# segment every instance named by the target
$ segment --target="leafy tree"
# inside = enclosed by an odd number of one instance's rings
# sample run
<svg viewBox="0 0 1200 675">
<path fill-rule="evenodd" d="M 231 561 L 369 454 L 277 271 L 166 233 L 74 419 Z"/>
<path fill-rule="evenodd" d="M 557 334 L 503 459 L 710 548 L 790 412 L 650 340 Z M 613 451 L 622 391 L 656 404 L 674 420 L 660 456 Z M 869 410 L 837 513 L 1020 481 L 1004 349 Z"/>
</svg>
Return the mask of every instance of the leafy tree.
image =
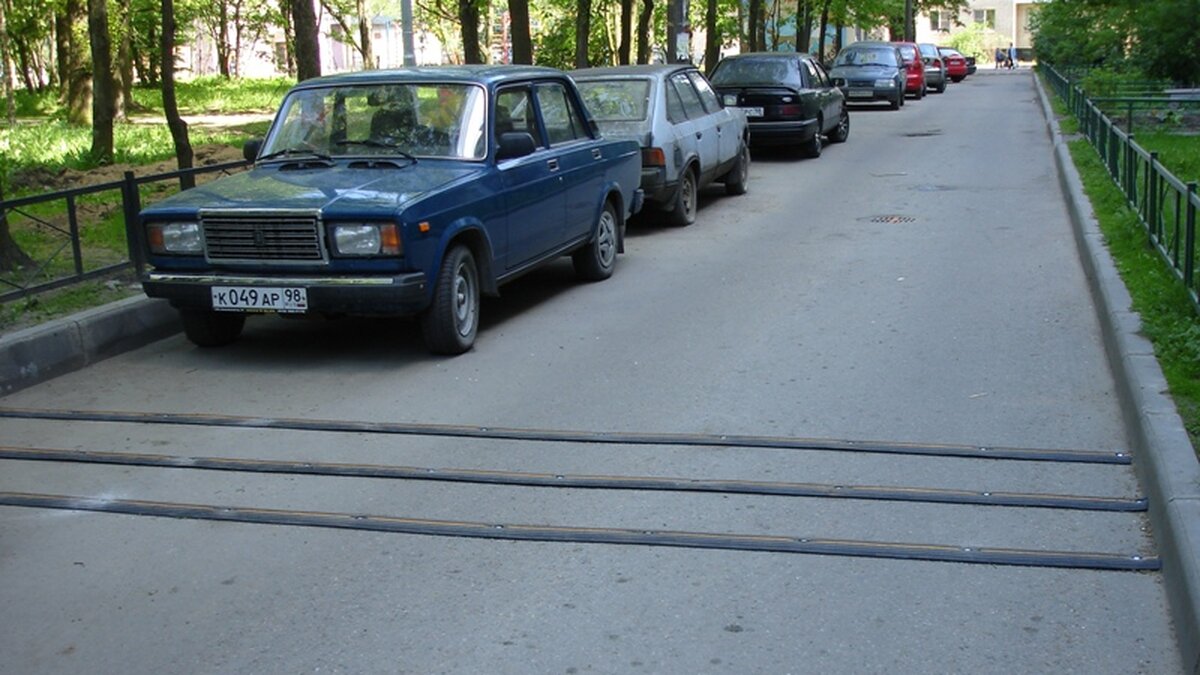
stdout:
<svg viewBox="0 0 1200 675">
<path fill-rule="evenodd" d="M 1195 84 L 1200 82 L 1200 0 L 1159 0 L 1139 5 L 1137 11 L 1137 45 L 1134 50 L 1137 60 L 1142 63 L 1150 76 L 1166 78 L 1180 83 Z"/>
<path fill-rule="evenodd" d="M 319 53 L 318 32 L 317 20 L 311 0 L 288 0 L 290 5 L 292 24 L 294 29 L 295 49 L 295 55 L 298 81 L 319 77 L 321 73 Z"/>
<path fill-rule="evenodd" d="M 179 113 L 175 92 L 174 70 L 176 23 L 173 0 L 161 0 L 162 27 L 161 32 L 162 95 L 165 114 L 174 143 L 178 167 L 182 170 L 193 167 L 193 152 L 188 135 L 187 123 Z M 181 181 L 181 187 L 188 188 L 194 186 L 194 176 L 185 176 Z"/>
<path fill-rule="evenodd" d="M 91 48 L 93 76 L 92 129 L 92 144 L 90 154 L 94 161 L 101 164 L 108 164 L 112 162 L 114 150 L 114 107 L 115 91 L 111 58 L 111 44 L 106 0 L 88 0 L 88 31 Z"/>
<path fill-rule="evenodd" d="M 1058 0 L 1042 5 L 1032 19 L 1034 46 L 1040 60 L 1062 65 L 1107 65 L 1120 68 L 1124 61 L 1134 17 L 1126 0 Z"/>
</svg>

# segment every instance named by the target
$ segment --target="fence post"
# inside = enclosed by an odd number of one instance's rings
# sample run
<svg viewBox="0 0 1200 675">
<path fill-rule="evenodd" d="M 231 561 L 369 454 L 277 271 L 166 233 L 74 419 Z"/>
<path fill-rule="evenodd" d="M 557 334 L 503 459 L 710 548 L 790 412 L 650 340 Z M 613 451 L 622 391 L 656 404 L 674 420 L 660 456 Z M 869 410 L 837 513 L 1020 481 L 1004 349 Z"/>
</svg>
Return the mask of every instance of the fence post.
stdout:
<svg viewBox="0 0 1200 675">
<path fill-rule="evenodd" d="M 138 280 L 142 278 L 146 265 L 146 250 L 144 244 L 144 234 L 140 225 L 140 195 L 133 171 L 126 171 L 123 178 L 122 195 L 122 201 L 129 254 L 130 260 L 133 264 Z"/>
<path fill-rule="evenodd" d="M 1152 151 L 1146 177 L 1147 193 L 1145 197 L 1147 205 L 1147 218 L 1148 224 L 1155 238 L 1161 243 L 1163 234 L 1158 202 L 1158 175 L 1156 166 L 1158 153 Z"/>
<path fill-rule="evenodd" d="M 75 200 L 73 196 L 67 196 L 66 199 L 68 223 L 70 242 L 72 248 L 75 276 L 80 279 L 83 275 L 83 268 L 79 229 L 77 215 Z"/>
<path fill-rule="evenodd" d="M 1195 255 L 1195 240 L 1196 208 L 1194 203 L 1197 191 L 1197 182 L 1191 182 L 1186 185 L 1188 189 L 1186 210 L 1185 231 L 1184 280 L 1187 288 L 1193 288 L 1193 282 Z"/>
<path fill-rule="evenodd" d="M 1127 133 L 1131 135 L 1133 134 L 1134 126 L 1134 120 L 1133 105 L 1134 105 L 1132 101 L 1127 101 Z"/>
</svg>

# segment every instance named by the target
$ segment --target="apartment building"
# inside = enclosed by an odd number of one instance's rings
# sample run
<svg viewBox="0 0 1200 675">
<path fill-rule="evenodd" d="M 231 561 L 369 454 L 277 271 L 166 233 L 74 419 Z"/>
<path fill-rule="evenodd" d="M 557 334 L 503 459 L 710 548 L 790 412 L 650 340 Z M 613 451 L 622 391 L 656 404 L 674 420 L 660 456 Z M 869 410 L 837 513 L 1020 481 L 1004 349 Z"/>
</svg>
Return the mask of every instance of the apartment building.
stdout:
<svg viewBox="0 0 1200 675">
<path fill-rule="evenodd" d="M 917 38 L 919 42 L 944 42 L 946 37 L 972 23 L 982 23 L 995 33 L 1001 46 L 1007 47 L 1009 41 L 1017 47 L 1024 61 L 1032 58 L 1032 34 L 1030 30 L 1030 19 L 1044 0 L 970 0 L 968 9 L 958 13 L 934 11 L 920 15 L 916 20 Z"/>
</svg>

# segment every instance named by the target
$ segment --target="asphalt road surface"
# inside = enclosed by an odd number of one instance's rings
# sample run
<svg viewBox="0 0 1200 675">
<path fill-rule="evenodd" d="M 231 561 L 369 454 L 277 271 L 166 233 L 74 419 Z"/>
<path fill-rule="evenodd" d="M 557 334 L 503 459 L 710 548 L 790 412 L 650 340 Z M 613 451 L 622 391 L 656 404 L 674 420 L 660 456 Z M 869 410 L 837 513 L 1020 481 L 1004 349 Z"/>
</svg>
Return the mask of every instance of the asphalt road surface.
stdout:
<svg viewBox="0 0 1200 675">
<path fill-rule="evenodd" d="M 1158 551 L 1143 512 L 1110 509 L 1136 504 L 1143 491 L 1122 456 L 1125 432 L 1059 188 L 1030 73 L 981 74 L 899 110 L 854 110 L 850 140 L 809 161 L 784 153 L 756 153 L 747 196 L 707 192 L 695 226 L 676 230 L 642 217 L 612 280 L 576 284 L 568 260 L 526 277 L 486 303 L 475 350 L 456 359 L 427 356 L 414 321 L 251 319 L 239 344 L 203 351 L 176 336 L 3 398 L 2 408 L 121 412 L 123 417 L 1 418 L 0 445 L 16 448 L 0 464 L 0 492 L 57 496 L 0 510 L 0 671 L 7 673 L 640 673 L 970 672 L 1169 673 L 1180 669 L 1160 572 L 1102 568 L 1152 566 Z M 148 455 L 146 467 L 76 461 L 79 451 Z M 1004 493 L 1052 495 L 1047 506 L 977 504 Z M 326 463 L 412 468 L 374 471 L 388 476 L 338 475 Z M 262 472 L 266 460 L 307 464 L 324 475 Z M 235 459 L 216 472 L 179 457 Z M 29 449 L 71 451 L 29 459 Z M 801 438 L 876 442 L 814 444 Z"/>
</svg>

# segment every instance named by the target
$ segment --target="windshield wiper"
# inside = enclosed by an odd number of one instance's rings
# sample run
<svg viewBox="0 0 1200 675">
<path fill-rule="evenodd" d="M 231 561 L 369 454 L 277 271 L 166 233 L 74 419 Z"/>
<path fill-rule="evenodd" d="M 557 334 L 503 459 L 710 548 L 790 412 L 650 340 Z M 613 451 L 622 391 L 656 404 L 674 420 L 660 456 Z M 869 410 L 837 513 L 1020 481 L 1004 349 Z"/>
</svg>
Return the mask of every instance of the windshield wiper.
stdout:
<svg viewBox="0 0 1200 675">
<path fill-rule="evenodd" d="M 296 155 L 306 155 L 325 162 L 331 162 L 333 158 L 328 155 L 309 148 L 287 148 L 258 157 L 258 161 L 263 161 L 283 157 L 288 157 Z"/>
<path fill-rule="evenodd" d="M 418 161 L 416 157 L 405 151 L 400 149 L 395 143 L 368 138 L 359 140 L 350 139 L 340 140 L 335 142 L 336 146 L 355 145 L 360 145 L 369 147 L 382 148 L 387 149 L 414 163 Z"/>
</svg>

